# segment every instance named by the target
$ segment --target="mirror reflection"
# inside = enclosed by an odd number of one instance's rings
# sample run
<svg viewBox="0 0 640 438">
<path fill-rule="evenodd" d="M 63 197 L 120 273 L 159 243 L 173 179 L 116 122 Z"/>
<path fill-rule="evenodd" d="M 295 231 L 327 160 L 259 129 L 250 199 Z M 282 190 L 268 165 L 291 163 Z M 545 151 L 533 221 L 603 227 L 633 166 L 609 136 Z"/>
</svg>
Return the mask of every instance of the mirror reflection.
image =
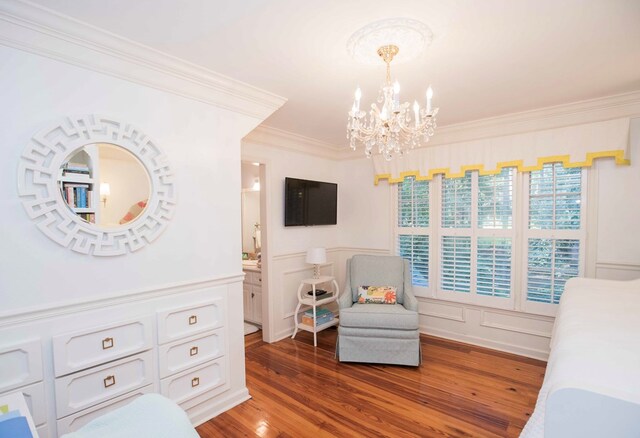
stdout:
<svg viewBox="0 0 640 438">
<path fill-rule="evenodd" d="M 109 228 L 123 226 L 135 220 L 146 208 L 151 189 L 149 176 L 144 166 L 131 152 L 117 145 L 104 143 L 86 145 L 74 151 L 62 164 L 58 178 L 58 182 L 63 200 L 73 213 L 85 221 L 96 225 L 101 228 Z"/>
</svg>

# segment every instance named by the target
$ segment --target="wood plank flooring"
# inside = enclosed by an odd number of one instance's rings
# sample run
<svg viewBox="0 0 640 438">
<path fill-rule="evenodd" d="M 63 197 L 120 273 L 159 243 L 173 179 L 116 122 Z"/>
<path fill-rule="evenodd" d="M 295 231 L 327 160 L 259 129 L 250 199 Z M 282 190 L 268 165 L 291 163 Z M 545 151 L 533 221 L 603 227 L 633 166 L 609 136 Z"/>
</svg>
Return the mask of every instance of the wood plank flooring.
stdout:
<svg viewBox="0 0 640 438">
<path fill-rule="evenodd" d="M 423 361 L 419 368 L 395 366 L 339 363 L 334 359 L 334 350 L 337 333 L 334 328 L 318 333 L 318 348 L 313 348 L 312 333 L 300 332 L 295 340 L 288 339 L 272 344 L 261 342 L 261 332 L 245 336 L 246 352 L 247 385 L 253 398 L 196 428 L 201 437 L 403 437 L 517 437 L 532 412 L 543 377 L 546 363 L 541 361 L 429 336 L 421 336 Z"/>
</svg>

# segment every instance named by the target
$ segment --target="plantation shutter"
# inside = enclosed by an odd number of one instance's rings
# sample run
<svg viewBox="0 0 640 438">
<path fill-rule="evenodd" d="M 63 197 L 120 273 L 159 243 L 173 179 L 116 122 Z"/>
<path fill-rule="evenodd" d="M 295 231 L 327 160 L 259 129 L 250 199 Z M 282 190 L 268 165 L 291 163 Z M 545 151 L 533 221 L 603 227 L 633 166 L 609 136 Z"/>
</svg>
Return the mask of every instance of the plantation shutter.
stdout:
<svg viewBox="0 0 640 438">
<path fill-rule="evenodd" d="M 428 230 L 429 224 L 429 191 L 430 183 L 426 181 L 416 181 L 414 177 L 410 177 L 398 185 L 398 205 L 396 253 L 410 262 L 412 277 L 412 284 L 416 286 L 429 287 L 429 234 Z"/>
<path fill-rule="evenodd" d="M 513 176 L 514 172 L 513 168 L 505 168 L 500 174 L 483 176 L 478 176 L 478 228 L 485 229 L 513 229 Z"/>
<path fill-rule="evenodd" d="M 507 298 L 511 295 L 512 238 L 479 237 L 477 241 L 477 259 L 476 290 L 479 295 Z"/>
<path fill-rule="evenodd" d="M 580 241 L 576 239 L 537 239 L 533 238 L 528 240 L 528 264 L 527 287 L 527 300 L 537 302 L 557 304 L 562 294 L 566 281 L 579 275 L 579 263 Z"/>
<path fill-rule="evenodd" d="M 471 264 L 471 237 L 465 236 L 443 236 L 441 248 L 441 289 L 446 291 L 465 292 L 470 292 Z"/>
<path fill-rule="evenodd" d="M 399 234 L 397 243 L 398 253 L 401 257 L 410 261 L 412 276 L 412 284 L 416 286 L 429 287 L 429 235 L 413 235 Z"/>
<path fill-rule="evenodd" d="M 471 188 L 472 186 L 471 173 L 467 173 L 463 178 L 448 179 L 448 178 L 443 179 L 442 188 L 442 219 L 441 228 L 471 228 Z"/>
<path fill-rule="evenodd" d="M 558 304 L 567 279 L 578 276 L 580 272 L 581 226 L 582 169 L 578 168 L 564 168 L 561 163 L 544 164 L 541 170 L 531 172 L 529 182 L 529 211 L 528 226 L 530 235 L 527 241 L 527 301 L 552 304 Z"/>
</svg>

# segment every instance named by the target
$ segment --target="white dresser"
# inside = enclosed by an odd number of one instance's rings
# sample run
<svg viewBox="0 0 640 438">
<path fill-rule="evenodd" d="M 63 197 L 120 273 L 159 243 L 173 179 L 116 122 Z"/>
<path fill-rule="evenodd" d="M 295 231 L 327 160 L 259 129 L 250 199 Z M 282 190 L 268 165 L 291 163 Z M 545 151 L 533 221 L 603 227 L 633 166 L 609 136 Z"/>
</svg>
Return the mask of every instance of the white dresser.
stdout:
<svg viewBox="0 0 640 438">
<path fill-rule="evenodd" d="M 225 344 L 225 333 L 224 310 L 226 303 L 221 298 L 193 305 L 157 312 L 158 327 L 160 388 L 161 393 L 180 405 L 185 410 L 228 389 L 229 378 Z"/>
<path fill-rule="evenodd" d="M 47 409 L 43 378 L 42 351 L 41 342 L 39 338 L 12 345 L 0 346 L 0 395 L 18 391 L 22 392 L 29 408 L 35 425 L 40 437 L 48 437 L 47 418 Z"/>
<path fill-rule="evenodd" d="M 55 377 L 55 390 L 57 429 L 60 435 L 75 431 L 91 420 L 127 402 L 140 395 L 153 390 L 151 386 L 155 377 L 152 349 L 153 326 L 151 316 L 73 332 L 57 335 L 52 338 L 53 358 Z"/>
<path fill-rule="evenodd" d="M 106 309 L 97 309 L 69 314 L 63 317 L 53 316 L 0 332 L 0 394 L 18 391 L 23 392 L 41 438 L 53 438 L 76 430 L 95 418 L 126 404 L 145 393 L 158 392 L 178 403 L 196 425 L 248 398 L 246 387 L 231 391 L 231 374 L 228 315 L 229 290 L 226 285 L 194 291 L 180 296 L 161 297 Z M 237 307 L 237 338 L 241 340 L 242 332 L 240 310 L 240 281 L 233 285 L 237 295 L 232 295 Z M 233 366 L 244 374 L 244 362 Z M 242 351 L 234 347 L 233 354 L 240 359 Z"/>
</svg>

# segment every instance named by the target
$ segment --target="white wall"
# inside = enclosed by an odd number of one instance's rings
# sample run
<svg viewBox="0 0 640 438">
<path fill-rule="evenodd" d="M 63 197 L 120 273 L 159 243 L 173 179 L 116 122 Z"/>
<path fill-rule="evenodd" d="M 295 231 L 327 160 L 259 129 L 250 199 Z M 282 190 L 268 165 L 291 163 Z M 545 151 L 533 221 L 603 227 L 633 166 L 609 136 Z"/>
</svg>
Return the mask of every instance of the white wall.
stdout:
<svg viewBox="0 0 640 438">
<path fill-rule="evenodd" d="M 125 291 L 158 287 L 166 284 L 240 273 L 240 158 L 240 137 L 256 122 L 248 118 L 202 103 L 10 48 L 0 47 L 0 93 L 2 97 L 1 115 L 5 129 L 0 130 L 1 155 L 0 169 L 0 224 L 3 246 L 0 267 L 0 290 L 2 294 L 2 312 L 121 293 Z M 83 256 L 62 247 L 47 238 L 28 218 L 17 195 L 17 160 L 32 135 L 45 126 L 69 114 L 107 114 L 133 123 L 154 139 L 167 155 L 176 175 L 178 206 L 175 216 L 162 236 L 147 248 L 126 256 L 101 258 Z"/>
<path fill-rule="evenodd" d="M 172 91 L 171 87 L 192 90 L 192 82 L 179 79 L 175 69 L 171 70 L 172 83 L 167 88 L 146 86 L 117 77 L 141 74 L 146 67 L 131 67 L 122 59 L 114 60 L 96 49 L 95 58 L 118 71 L 117 75 L 106 74 L 78 66 L 75 57 L 76 50 L 87 50 L 91 45 L 78 49 L 71 40 L 52 40 L 37 35 L 37 44 L 64 46 L 62 58 L 75 60 L 73 64 L 43 56 L 0 44 L 0 117 L 2 121 L 0 132 L 0 278 L 0 337 L 6 342 L 24 342 L 25 338 L 39 337 L 42 342 L 49 428 L 55 434 L 53 375 L 51 364 L 51 336 L 73 330 L 88 330 L 92 324 L 112 323 L 135 315 L 154 316 L 158 306 L 174 307 L 208 299 L 206 286 L 217 285 L 226 298 L 224 320 L 229 389 L 211 401 L 200 400 L 189 412 L 193 422 L 202 422 L 247 398 L 244 364 L 241 270 L 240 139 L 261 121 L 253 110 L 241 113 L 203 102 L 219 98 L 194 99 Z M 28 217 L 17 194 L 17 173 L 19 157 L 32 136 L 66 115 L 103 114 L 132 124 L 153 139 L 166 155 L 175 176 L 177 200 L 174 216 L 163 234 L 149 245 L 133 253 L 115 257 L 100 257 L 79 254 L 61 246 L 46 237 Z M 226 108 L 254 104 L 260 100 L 256 98 L 232 101 Z M 238 88 L 229 92 L 230 100 L 246 86 L 235 84 Z M 158 75 L 162 68 L 149 68 L 149 76 Z M 0 33 L 7 31 L 5 24 L 0 13 Z M 256 89 L 248 88 L 252 96 L 260 94 Z M 91 319 L 90 312 L 97 312 L 101 317 Z"/>
<path fill-rule="evenodd" d="M 304 251 L 311 246 L 325 246 L 329 249 L 327 265 L 323 269 L 323 274 L 336 276 L 340 285 L 344 284 L 344 266 L 347 258 L 358 253 L 387 254 L 393 251 L 392 213 L 393 209 L 391 192 L 394 188 L 384 181 L 375 187 L 372 162 L 366 158 L 338 161 L 257 144 L 250 137 L 243 142 L 242 152 L 245 159 L 262 159 L 270 169 L 270 220 L 275 223 L 270 234 L 270 246 L 276 249 L 270 254 L 270 304 L 274 313 L 275 326 L 272 331 L 272 341 L 291 334 L 293 323 L 292 317 L 296 302 L 295 294 L 300 280 L 310 275 L 312 269 L 304 263 Z M 635 232 L 640 221 L 640 203 L 631 188 L 640 186 L 640 159 L 633 158 L 640 156 L 640 118 L 632 121 L 632 166 L 615 166 L 612 160 L 600 160 L 596 165 L 595 187 L 590 188 L 598 205 L 591 205 L 597 219 L 596 272 L 598 277 L 624 279 L 640 277 L 640 233 Z M 545 359 L 554 318 L 449 302 L 420 298 L 421 328 L 423 332 L 544 359 Z M 312 227 L 297 229 L 288 229 L 282 226 L 283 199 L 283 181 L 285 176 L 289 176 L 338 182 L 338 225 L 333 227 Z"/>
<path fill-rule="evenodd" d="M 339 238 L 340 246 L 351 248 L 381 249 L 388 250 L 393 246 L 391 230 L 390 199 L 390 193 L 386 183 L 377 186 L 373 184 L 374 178 L 373 163 L 369 158 L 337 162 L 341 178 L 341 191 L 339 215 Z"/>
<path fill-rule="evenodd" d="M 630 131 L 631 157 L 631 166 L 618 166 L 611 160 L 601 160 L 596 162 L 597 176 L 597 197 L 598 201 L 597 222 L 597 243 L 596 276 L 600 278 L 627 280 L 640 277 L 640 196 L 637 192 L 640 188 L 640 118 L 636 118 L 631 121 Z"/>
<path fill-rule="evenodd" d="M 263 322 L 267 314 L 271 315 L 272 325 L 264 324 L 266 338 L 271 341 L 275 341 L 291 334 L 293 327 L 293 313 L 297 304 L 296 293 L 301 279 L 312 277 L 312 267 L 304 262 L 307 248 L 321 246 L 329 250 L 328 259 L 329 263 L 322 269 L 323 274 L 336 275 L 339 264 L 335 260 L 335 251 L 330 250 L 339 246 L 339 230 L 344 227 L 342 220 L 343 197 L 349 199 L 349 189 L 342 184 L 338 162 L 292 151 L 287 151 L 245 139 L 242 144 L 242 161 L 251 161 L 263 163 L 266 167 L 266 180 L 262 180 L 261 191 L 265 191 L 268 219 L 262 230 L 263 247 L 267 238 L 267 251 L 263 253 L 263 294 Z M 303 227 L 284 227 L 284 181 L 285 177 L 290 177 L 338 183 L 338 225 Z M 265 276 L 265 267 L 268 271 Z"/>
</svg>

